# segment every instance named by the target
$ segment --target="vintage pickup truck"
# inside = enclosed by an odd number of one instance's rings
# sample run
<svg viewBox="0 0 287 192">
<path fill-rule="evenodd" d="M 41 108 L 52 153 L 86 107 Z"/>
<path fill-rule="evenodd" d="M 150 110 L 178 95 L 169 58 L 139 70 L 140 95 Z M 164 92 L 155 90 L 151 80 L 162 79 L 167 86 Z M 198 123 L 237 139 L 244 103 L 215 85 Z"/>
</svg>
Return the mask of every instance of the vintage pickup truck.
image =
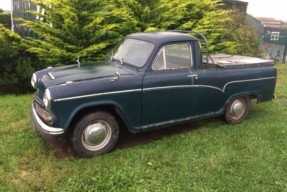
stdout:
<svg viewBox="0 0 287 192">
<path fill-rule="evenodd" d="M 35 97 L 31 107 L 32 119 L 36 129 L 49 134 L 66 134 L 70 136 L 72 145 L 76 153 L 81 156 L 88 157 L 106 153 L 112 150 L 118 139 L 120 130 L 125 127 L 132 132 L 139 132 L 220 115 L 224 117 L 227 123 L 241 123 L 246 117 L 250 108 L 250 99 L 255 99 L 259 102 L 273 100 L 276 80 L 276 69 L 272 61 L 249 57 L 219 54 L 211 56 L 203 54 L 198 38 L 185 33 L 175 32 L 150 32 L 148 33 L 137 33 L 126 36 L 116 47 L 108 60 L 100 62 L 83 64 L 79 62 L 73 65 L 45 69 L 34 73 L 31 80 L 31 84 L 36 90 Z"/>
</svg>

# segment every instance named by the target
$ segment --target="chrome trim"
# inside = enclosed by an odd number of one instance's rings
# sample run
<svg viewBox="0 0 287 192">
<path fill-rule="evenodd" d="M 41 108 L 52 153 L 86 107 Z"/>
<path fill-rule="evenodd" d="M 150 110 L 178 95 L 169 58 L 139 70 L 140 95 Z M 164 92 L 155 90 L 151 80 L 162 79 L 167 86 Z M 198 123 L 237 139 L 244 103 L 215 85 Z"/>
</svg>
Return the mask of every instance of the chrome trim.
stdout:
<svg viewBox="0 0 287 192">
<path fill-rule="evenodd" d="M 201 87 L 214 89 L 218 90 L 222 92 L 225 92 L 223 90 L 219 88 L 214 86 L 204 85 L 193 85 L 193 87 Z"/>
<path fill-rule="evenodd" d="M 191 88 L 196 86 L 192 85 L 174 85 L 176 86 L 171 86 L 157 87 L 148 88 L 144 88 L 143 91 L 147 91 L 158 90 L 167 89 L 182 88 Z"/>
<path fill-rule="evenodd" d="M 147 124 L 143 126 L 141 126 L 141 129 L 146 129 L 154 127 L 166 126 L 169 125 L 181 122 L 187 122 L 192 120 L 199 119 L 205 117 L 209 117 L 216 116 L 216 115 L 221 113 L 223 112 L 223 108 L 219 110 L 219 111 L 207 113 L 202 115 L 198 115 L 190 116 L 184 118 L 180 118 L 178 119 L 165 121 L 157 123 Z"/>
<path fill-rule="evenodd" d="M 47 88 L 44 93 L 43 100 L 43 104 L 44 102 L 45 107 L 50 109 L 51 105 L 51 94 L 49 88 Z"/>
<path fill-rule="evenodd" d="M 60 101 L 69 100 L 83 98 L 89 97 L 100 96 L 114 94 L 125 93 L 134 92 L 138 92 L 143 90 L 141 89 L 135 89 L 131 90 L 126 90 L 122 91 L 108 92 L 102 93 L 92 94 L 80 96 L 70 97 L 58 99 L 53 100 L 56 102 Z"/>
<path fill-rule="evenodd" d="M 226 83 L 222 90 L 224 93 L 226 88 L 229 84 L 235 83 L 239 83 L 253 81 L 267 80 L 270 79 L 276 79 L 276 77 L 268 77 L 264 78 L 252 79 L 245 80 L 235 81 L 233 81 Z"/>
<path fill-rule="evenodd" d="M 190 74 L 186 77 L 191 78 L 195 78 L 197 81 L 198 77 L 198 74 Z"/>
<path fill-rule="evenodd" d="M 177 86 L 171 86 L 159 87 L 149 88 L 145 88 L 144 91 L 149 91 L 158 90 L 167 89 L 182 88 L 194 88 L 203 87 L 215 89 L 220 91 L 223 92 L 222 89 L 212 86 L 204 85 L 181 85 Z"/>
<path fill-rule="evenodd" d="M 78 65 L 78 68 L 80 68 L 81 64 L 80 60 L 80 56 L 77 56 L 77 60 L 76 61 Z"/>
<path fill-rule="evenodd" d="M 64 86 L 75 82 L 73 81 L 66 81 L 65 83 L 59 84 L 59 86 L 62 85 Z"/>
<path fill-rule="evenodd" d="M 31 84 L 34 89 L 38 88 L 37 87 L 36 84 L 37 86 L 37 77 L 35 73 L 33 73 L 31 80 Z"/>
<path fill-rule="evenodd" d="M 107 145 L 110 141 L 112 137 L 112 129 L 110 125 L 105 121 L 100 120 L 92 124 L 88 125 L 85 129 L 82 135 L 81 140 L 84 147 L 89 150 L 92 151 L 100 150 Z"/>
<path fill-rule="evenodd" d="M 112 94 L 127 93 L 131 92 L 148 91 L 159 90 L 166 89 L 185 88 L 196 88 L 201 87 L 214 89 L 222 92 L 223 93 L 224 93 L 226 88 L 229 84 L 245 82 L 253 81 L 257 81 L 271 79 L 276 79 L 276 77 L 265 77 L 267 78 L 262 78 L 245 80 L 233 81 L 226 83 L 222 89 L 218 87 L 206 85 L 178 85 L 172 86 L 156 87 L 140 89 L 136 89 L 120 91 L 109 92 L 93 94 L 86 95 L 80 96 L 70 97 L 58 99 L 53 100 L 56 101 L 54 102 L 69 100 L 83 98 L 98 96 L 108 95 Z"/>
<path fill-rule="evenodd" d="M 50 71 L 48 74 L 50 78 L 54 80 L 55 78 Z"/>
<path fill-rule="evenodd" d="M 276 77 L 266 77 L 268 78 L 263 78 L 253 79 L 245 80 L 233 81 L 229 82 L 224 85 L 223 89 L 222 89 L 218 87 L 206 85 L 180 85 L 172 86 L 156 87 L 148 88 L 144 88 L 143 91 L 147 91 L 158 90 L 165 89 L 182 88 L 187 88 L 202 87 L 214 89 L 218 90 L 224 93 L 226 88 L 229 84 L 238 83 L 253 81 L 257 81 L 271 79 L 276 79 Z"/>
<path fill-rule="evenodd" d="M 49 126 L 44 123 L 39 117 L 36 111 L 35 112 L 34 103 L 32 103 L 31 108 L 32 112 L 31 110 L 32 117 L 34 121 L 35 126 L 38 128 L 40 128 L 40 130 L 46 133 L 53 135 L 57 135 L 62 134 L 64 133 L 64 129 L 62 128 L 58 128 Z"/>
<path fill-rule="evenodd" d="M 114 76 L 111 80 L 111 82 L 118 81 L 120 77 L 120 73 L 119 72 L 115 72 Z"/>
</svg>

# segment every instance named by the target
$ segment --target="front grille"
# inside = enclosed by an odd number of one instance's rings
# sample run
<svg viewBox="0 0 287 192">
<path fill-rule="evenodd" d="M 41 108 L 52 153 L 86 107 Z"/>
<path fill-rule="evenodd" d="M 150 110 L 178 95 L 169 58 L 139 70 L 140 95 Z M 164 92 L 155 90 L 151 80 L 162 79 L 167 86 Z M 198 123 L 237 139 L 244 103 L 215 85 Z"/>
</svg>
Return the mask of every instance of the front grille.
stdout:
<svg viewBox="0 0 287 192">
<path fill-rule="evenodd" d="M 42 107 L 36 102 L 34 102 L 35 110 L 41 119 L 46 123 L 51 124 L 53 120 L 53 117 L 51 113 Z"/>
</svg>

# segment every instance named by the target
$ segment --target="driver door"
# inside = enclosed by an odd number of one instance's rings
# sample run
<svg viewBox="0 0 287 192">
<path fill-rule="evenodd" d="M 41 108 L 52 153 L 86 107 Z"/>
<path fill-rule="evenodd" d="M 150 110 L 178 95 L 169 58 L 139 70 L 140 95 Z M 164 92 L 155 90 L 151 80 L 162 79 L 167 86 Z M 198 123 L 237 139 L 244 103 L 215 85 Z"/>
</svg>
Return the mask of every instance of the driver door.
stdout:
<svg viewBox="0 0 287 192">
<path fill-rule="evenodd" d="M 197 94 L 192 87 L 197 74 L 192 71 L 193 61 L 192 48 L 191 43 L 185 42 L 183 43 L 177 43 L 164 46 L 160 49 L 152 65 L 152 70 L 146 73 L 143 81 L 143 85 L 142 128 L 144 129 L 162 125 L 167 125 L 172 123 L 186 120 L 192 116 L 196 115 L 195 107 Z"/>
</svg>

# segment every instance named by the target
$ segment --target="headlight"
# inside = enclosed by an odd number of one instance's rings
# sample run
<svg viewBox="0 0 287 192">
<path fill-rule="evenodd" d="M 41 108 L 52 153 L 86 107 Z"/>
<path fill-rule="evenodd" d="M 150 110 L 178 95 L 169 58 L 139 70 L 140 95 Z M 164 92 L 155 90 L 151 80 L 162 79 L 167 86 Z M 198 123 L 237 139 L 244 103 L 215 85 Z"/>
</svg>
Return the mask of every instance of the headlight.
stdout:
<svg viewBox="0 0 287 192">
<path fill-rule="evenodd" d="M 49 89 L 46 89 L 44 94 L 43 101 L 44 105 L 48 108 L 52 107 L 51 106 L 51 95 Z"/>
<path fill-rule="evenodd" d="M 32 87 L 36 89 L 37 79 L 37 77 L 35 73 L 34 72 L 31 79 L 31 83 Z"/>
</svg>

